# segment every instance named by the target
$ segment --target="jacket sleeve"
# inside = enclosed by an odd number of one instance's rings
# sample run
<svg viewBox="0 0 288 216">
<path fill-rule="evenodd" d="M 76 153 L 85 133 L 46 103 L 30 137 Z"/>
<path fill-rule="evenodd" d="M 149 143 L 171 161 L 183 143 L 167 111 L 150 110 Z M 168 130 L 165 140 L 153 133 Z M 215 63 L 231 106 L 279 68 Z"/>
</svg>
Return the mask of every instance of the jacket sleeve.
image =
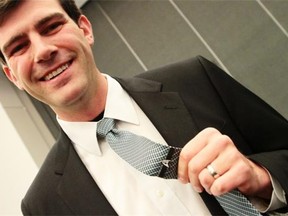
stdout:
<svg viewBox="0 0 288 216">
<path fill-rule="evenodd" d="M 29 211 L 23 200 L 22 199 L 21 206 L 22 214 L 25 215 L 32 215 Z"/>
<path fill-rule="evenodd" d="M 246 88 L 232 78 L 215 65 L 202 57 L 198 57 L 218 95 L 220 97 L 232 120 L 244 138 L 251 148 L 253 153 L 247 156 L 251 159 L 265 167 L 279 182 L 286 193 L 287 196 L 288 192 L 288 165 L 288 123 L 286 119 L 265 102 Z"/>
</svg>

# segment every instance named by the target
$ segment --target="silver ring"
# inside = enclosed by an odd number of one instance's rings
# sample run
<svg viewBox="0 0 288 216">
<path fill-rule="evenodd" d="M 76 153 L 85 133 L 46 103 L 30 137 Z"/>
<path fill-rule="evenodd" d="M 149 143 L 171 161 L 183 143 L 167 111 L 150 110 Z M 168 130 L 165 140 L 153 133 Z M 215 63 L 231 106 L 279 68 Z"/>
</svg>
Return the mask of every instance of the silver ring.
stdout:
<svg viewBox="0 0 288 216">
<path fill-rule="evenodd" d="M 211 164 L 210 163 L 207 167 L 207 169 L 209 173 L 212 177 L 216 178 L 216 177 L 218 174 L 215 170 Z"/>
</svg>

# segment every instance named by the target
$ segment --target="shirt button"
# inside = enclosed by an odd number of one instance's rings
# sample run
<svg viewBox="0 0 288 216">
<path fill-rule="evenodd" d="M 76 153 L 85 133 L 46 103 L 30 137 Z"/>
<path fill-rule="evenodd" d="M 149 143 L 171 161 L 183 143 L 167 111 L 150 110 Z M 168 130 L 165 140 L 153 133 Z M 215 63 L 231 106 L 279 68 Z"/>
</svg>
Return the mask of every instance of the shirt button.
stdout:
<svg viewBox="0 0 288 216">
<path fill-rule="evenodd" d="M 162 198 L 164 195 L 165 194 L 164 191 L 160 190 L 158 190 L 157 189 L 156 194 L 159 198 Z"/>
</svg>

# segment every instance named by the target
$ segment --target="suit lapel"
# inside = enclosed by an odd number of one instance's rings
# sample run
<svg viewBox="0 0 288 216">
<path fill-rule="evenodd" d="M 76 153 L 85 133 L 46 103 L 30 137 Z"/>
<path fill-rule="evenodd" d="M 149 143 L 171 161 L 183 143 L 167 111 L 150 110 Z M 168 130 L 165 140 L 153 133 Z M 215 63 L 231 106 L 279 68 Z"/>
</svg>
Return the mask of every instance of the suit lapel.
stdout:
<svg viewBox="0 0 288 216">
<path fill-rule="evenodd" d="M 131 78 L 128 82 L 124 80 L 118 80 L 122 86 L 133 98 L 141 108 L 157 129 L 169 145 L 178 147 L 182 147 L 192 138 L 200 131 L 185 106 L 182 100 L 176 92 L 161 92 L 161 84 L 157 82 L 135 78 L 131 83 Z"/>
<path fill-rule="evenodd" d="M 116 215 L 116 213 L 107 200 L 91 176 L 79 157 L 70 141 L 63 132 L 61 142 L 58 149 L 58 154 L 56 157 L 56 174 L 61 177 L 57 190 L 59 195 L 69 207 L 72 211 L 74 215 L 81 215 L 85 214 L 94 215 Z"/>
</svg>

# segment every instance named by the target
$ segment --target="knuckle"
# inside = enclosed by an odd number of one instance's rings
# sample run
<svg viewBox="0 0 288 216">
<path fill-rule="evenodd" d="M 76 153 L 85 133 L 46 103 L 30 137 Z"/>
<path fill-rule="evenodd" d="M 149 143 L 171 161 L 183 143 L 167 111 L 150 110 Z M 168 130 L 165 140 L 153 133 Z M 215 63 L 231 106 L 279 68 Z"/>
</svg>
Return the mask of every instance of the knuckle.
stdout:
<svg viewBox="0 0 288 216">
<path fill-rule="evenodd" d="M 248 176 L 250 174 L 251 170 L 249 166 L 247 166 L 247 165 L 244 161 L 240 161 L 238 164 L 238 169 L 241 170 L 242 175 L 244 176 Z"/>
<path fill-rule="evenodd" d="M 229 137 L 226 135 L 220 135 L 222 136 L 218 136 L 216 140 L 218 146 L 222 148 L 225 148 L 229 146 L 232 142 L 230 138 L 231 137 Z"/>
<path fill-rule="evenodd" d="M 185 163 L 187 163 L 189 161 L 190 157 L 188 152 L 187 151 L 183 151 L 182 149 L 180 156 L 179 154 L 179 160 Z"/>
<path fill-rule="evenodd" d="M 195 176 L 199 174 L 200 171 L 198 165 L 197 167 L 196 163 L 191 162 L 188 164 L 188 168 L 189 172 L 190 173 Z"/>
<path fill-rule="evenodd" d="M 238 189 L 243 193 L 243 192 L 247 194 L 251 193 L 252 192 L 252 188 L 251 184 L 241 184 Z"/>
<path fill-rule="evenodd" d="M 206 133 L 204 134 L 210 136 L 208 135 L 212 136 L 210 135 L 220 134 L 220 132 L 216 129 L 212 127 L 208 127 L 206 128 L 201 132 Z"/>
<path fill-rule="evenodd" d="M 229 154 L 226 159 L 228 160 L 226 161 L 230 161 L 236 164 L 240 165 L 240 162 L 241 160 L 239 156 L 240 156 L 238 151 L 236 150 L 232 151 L 230 151 Z"/>
<path fill-rule="evenodd" d="M 222 135 L 221 138 L 223 143 L 229 144 L 233 142 L 232 141 L 230 137 L 226 135 Z"/>
<path fill-rule="evenodd" d="M 212 189 L 210 190 L 213 191 L 214 196 L 215 195 L 219 195 L 223 194 L 227 192 L 227 187 L 223 184 L 214 184 Z"/>
<path fill-rule="evenodd" d="M 203 172 L 202 171 L 199 175 L 199 180 L 202 186 L 203 185 L 205 187 L 212 185 L 211 184 L 211 180 L 210 176 L 207 175 Z"/>
</svg>

